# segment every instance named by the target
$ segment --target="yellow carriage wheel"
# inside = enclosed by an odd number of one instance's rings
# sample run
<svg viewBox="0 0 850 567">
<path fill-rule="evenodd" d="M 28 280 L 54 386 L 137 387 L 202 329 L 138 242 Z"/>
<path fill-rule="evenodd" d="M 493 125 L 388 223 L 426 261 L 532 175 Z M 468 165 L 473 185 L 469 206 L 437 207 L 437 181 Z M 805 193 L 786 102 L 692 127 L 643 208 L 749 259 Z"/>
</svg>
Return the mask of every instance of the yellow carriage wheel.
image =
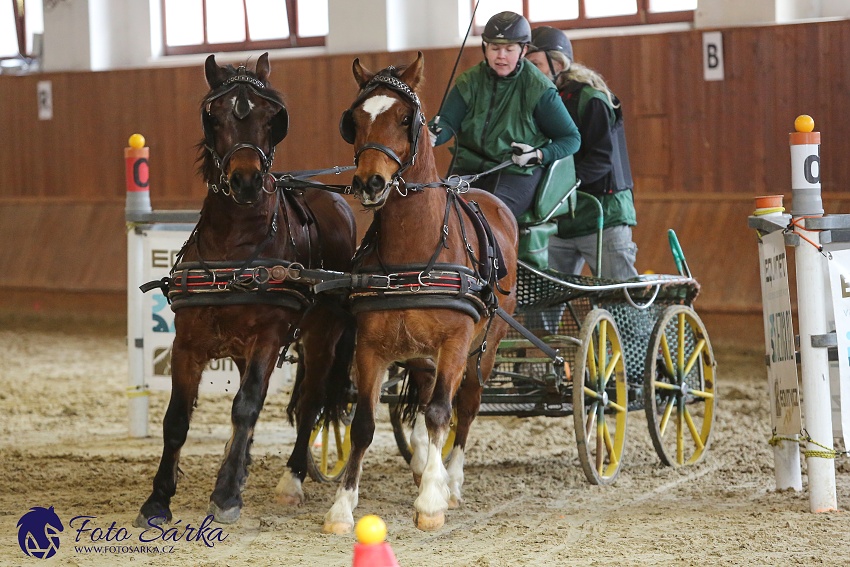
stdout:
<svg viewBox="0 0 850 567">
<path fill-rule="evenodd" d="M 594 309 L 587 315 L 582 323 L 579 337 L 581 344 L 576 355 L 572 394 L 575 431 L 581 465 L 588 480 L 591 484 L 606 485 L 613 483 L 620 471 L 625 447 L 628 406 L 628 393 L 624 355 L 618 330 L 612 315 L 604 309 Z"/>
<path fill-rule="evenodd" d="M 644 407 L 653 444 L 660 459 L 667 466 L 678 467 L 698 463 L 705 455 L 709 446 L 716 405 L 716 363 L 706 329 L 695 311 L 688 306 L 674 305 L 665 309 L 657 321 L 649 342 L 644 380 Z"/>
<path fill-rule="evenodd" d="M 317 482 L 332 482 L 338 480 L 345 471 L 350 455 L 351 447 L 350 432 L 351 424 L 357 404 L 352 403 L 347 406 L 346 410 L 339 421 L 333 421 L 326 425 L 324 421 L 320 421 L 314 428 L 310 438 L 307 462 L 307 470 L 310 477 Z"/>
</svg>

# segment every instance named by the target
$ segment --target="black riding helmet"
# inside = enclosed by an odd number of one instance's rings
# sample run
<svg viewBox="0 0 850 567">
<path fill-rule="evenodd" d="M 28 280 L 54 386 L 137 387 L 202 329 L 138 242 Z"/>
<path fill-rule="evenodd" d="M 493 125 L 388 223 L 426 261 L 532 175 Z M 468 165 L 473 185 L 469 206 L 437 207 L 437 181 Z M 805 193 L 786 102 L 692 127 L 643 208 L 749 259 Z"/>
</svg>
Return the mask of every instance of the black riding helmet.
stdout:
<svg viewBox="0 0 850 567">
<path fill-rule="evenodd" d="M 524 45 L 531 43 L 532 39 L 530 23 L 522 15 L 509 11 L 504 11 L 493 16 L 489 19 L 482 34 L 482 40 L 486 43 L 504 44 L 513 43 Z"/>
<path fill-rule="evenodd" d="M 564 55 L 568 61 L 568 66 L 573 60 L 573 52 L 571 43 L 563 31 L 549 26 L 542 26 L 532 30 L 532 40 L 529 49 L 529 53 L 538 52 L 544 52 L 549 66 L 550 72 L 553 77 L 557 74 L 553 63 L 552 58 L 549 54 L 550 51 L 557 51 Z"/>
</svg>

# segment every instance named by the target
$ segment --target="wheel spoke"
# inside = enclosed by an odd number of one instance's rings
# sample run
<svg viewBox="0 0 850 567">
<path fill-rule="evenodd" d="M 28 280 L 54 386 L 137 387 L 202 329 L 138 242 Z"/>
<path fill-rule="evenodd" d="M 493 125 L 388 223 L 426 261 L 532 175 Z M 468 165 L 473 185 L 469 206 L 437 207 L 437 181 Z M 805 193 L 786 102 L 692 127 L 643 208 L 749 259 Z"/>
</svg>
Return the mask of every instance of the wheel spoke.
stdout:
<svg viewBox="0 0 850 567">
<path fill-rule="evenodd" d="M 662 334 L 660 340 L 661 346 L 665 367 L 668 376 L 675 376 L 675 369 L 673 364 L 668 342 L 667 339 L 666 334 Z"/>
<path fill-rule="evenodd" d="M 583 388 L 585 395 L 594 399 L 595 400 L 599 400 L 601 397 L 597 391 L 587 386 L 584 386 Z"/>
<path fill-rule="evenodd" d="M 685 313 L 683 312 L 678 314 L 678 336 L 677 369 L 681 369 L 684 368 L 685 342 Z"/>
<path fill-rule="evenodd" d="M 703 442 L 689 411 L 684 407 L 684 417 L 698 451 L 704 448 Z"/>
<path fill-rule="evenodd" d="M 596 353 L 596 348 L 593 340 L 590 340 L 588 346 L 587 359 L 588 373 L 592 381 L 597 376 Z"/>
<path fill-rule="evenodd" d="M 603 387 L 606 386 L 611 376 L 614 372 L 619 361 L 623 353 L 619 350 L 614 353 L 605 370 L 603 378 Z"/>
<path fill-rule="evenodd" d="M 321 448 L 320 467 L 319 467 L 321 472 L 326 475 L 328 470 L 328 446 L 329 432 L 326 424 L 322 426 L 321 434 L 322 442 Z"/>
<path fill-rule="evenodd" d="M 587 437 L 590 437 L 591 432 L 596 421 L 596 407 L 598 404 L 598 402 L 594 402 L 588 409 L 585 429 Z"/>
<path fill-rule="evenodd" d="M 708 392 L 706 391 L 689 389 L 688 394 L 702 399 L 709 400 L 713 400 L 715 396 L 712 392 Z"/>
<path fill-rule="evenodd" d="M 696 344 L 692 353 L 684 370 L 683 375 L 687 376 L 701 355 L 706 343 L 704 339 L 700 339 L 698 343 Z"/>
<path fill-rule="evenodd" d="M 604 319 L 599 322 L 599 336 L 597 353 L 598 359 L 598 366 L 602 369 L 607 369 L 607 360 L 608 350 L 607 346 L 608 342 L 607 338 L 608 332 L 608 322 Z"/>
<path fill-rule="evenodd" d="M 334 434 L 336 446 L 337 458 L 337 462 L 341 461 L 344 457 L 343 450 L 343 444 L 342 437 L 340 433 L 340 425 L 338 422 L 334 422 Z"/>
<path fill-rule="evenodd" d="M 685 426 L 684 421 L 684 411 L 677 410 L 676 429 L 677 457 L 677 463 L 681 466 L 684 462 L 684 430 Z"/>
<path fill-rule="evenodd" d="M 669 400 L 659 425 L 659 431 L 662 437 L 664 436 L 674 404 L 674 400 Z"/>
<path fill-rule="evenodd" d="M 677 386 L 666 382 L 654 381 L 653 384 L 656 389 L 669 390 L 674 391 L 678 391 L 679 389 Z"/>
<path fill-rule="evenodd" d="M 596 469 L 600 475 L 603 475 L 604 467 L 604 420 L 597 422 L 596 443 L 595 462 L 596 460 Z"/>
<path fill-rule="evenodd" d="M 627 411 L 627 408 L 621 405 L 616 403 L 609 400 L 608 405 L 607 407 L 611 408 L 618 412 L 622 413 Z"/>
</svg>

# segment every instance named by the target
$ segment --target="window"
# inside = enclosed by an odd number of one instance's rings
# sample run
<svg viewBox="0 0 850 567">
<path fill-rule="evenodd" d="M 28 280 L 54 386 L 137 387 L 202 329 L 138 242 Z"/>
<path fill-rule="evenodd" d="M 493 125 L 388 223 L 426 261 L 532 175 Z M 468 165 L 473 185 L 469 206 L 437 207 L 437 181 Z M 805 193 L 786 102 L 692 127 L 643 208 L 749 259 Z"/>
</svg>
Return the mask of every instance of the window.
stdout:
<svg viewBox="0 0 850 567">
<path fill-rule="evenodd" d="M 170 55 L 216 51 L 228 51 L 324 45 L 328 30 L 328 0 L 162 0 L 163 14 L 164 54 Z"/>
<path fill-rule="evenodd" d="M 545 24 L 564 29 L 618 26 L 674 22 L 693 21 L 698 0 L 493 0 L 481 3 L 475 17 L 476 33 L 481 33 L 489 18 L 496 13 L 507 10 L 522 14 L 533 24 Z"/>
<path fill-rule="evenodd" d="M 31 58 L 39 56 L 41 49 L 36 37 L 40 38 L 43 32 L 43 19 L 42 0 L 14 0 L 10 2 L 0 0 L 0 59 L 25 59 L 31 62 Z"/>
</svg>

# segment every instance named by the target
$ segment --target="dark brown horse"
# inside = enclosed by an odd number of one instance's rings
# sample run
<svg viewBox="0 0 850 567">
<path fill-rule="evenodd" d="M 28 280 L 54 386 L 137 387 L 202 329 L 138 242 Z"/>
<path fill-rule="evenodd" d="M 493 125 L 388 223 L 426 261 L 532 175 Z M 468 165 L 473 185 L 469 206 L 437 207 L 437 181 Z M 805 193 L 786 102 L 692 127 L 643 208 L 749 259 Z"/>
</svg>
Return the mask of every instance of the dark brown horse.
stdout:
<svg viewBox="0 0 850 567">
<path fill-rule="evenodd" d="M 507 323 L 494 315 L 496 305 L 512 314 L 515 304 L 517 225 L 512 213 L 500 200 L 485 191 L 441 184 L 418 96 L 423 80 L 423 54 L 405 69 L 386 68 L 376 75 L 354 60 L 353 73 L 361 92 L 341 121 L 341 134 L 354 145 L 356 168 L 352 188 L 363 206 L 374 211 L 374 221 L 354 263 L 363 287 L 351 294 L 352 308 L 357 318 L 357 408 L 351 428 L 352 450 L 333 505 L 325 517 L 324 531 L 336 533 L 350 531 L 357 502 L 362 459 L 372 440 L 382 377 L 389 364 L 400 362 L 422 367 L 422 359 L 432 359 L 436 367 L 427 384 L 420 375 L 421 413 L 414 428 L 412 469 L 415 477 L 420 480 L 413 521 L 423 531 L 442 527 L 446 509 L 461 502 L 464 451 L 469 429 L 479 409 L 483 385 L 492 370 L 498 344 L 507 331 Z M 440 453 L 449 429 L 453 400 L 458 415 L 455 443 L 448 465 L 444 465 Z M 494 250 L 501 249 L 502 259 L 497 262 Z"/>
<path fill-rule="evenodd" d="M 295 192 L 276 188 L 270 172 L 275 147 L 287 133 L 288 114 L 279 94 L 268 86 L 269 64 L 267 53 L 258 59 L 254 73 L 243 67 L 219 66 L 212 55 L 206 60 L 205 73 L 210 90 L 201 107 L 204 138 L 199 145 L 201 172 L 209 188 L 198 222 L 166 287 L 175 311 L 176 335 L 172 352 L 172 393 L 163 423 L 164 449 L 151 494 L 141 508 L 136 524 L 142 526 L 171 521 L 170 501 L 176 490 L 180 452 L 186 438 L 202 372 L 208 360 L 231 356 L 241 374 L 241 383 L 232 405 L 232 432 L 210 501 L 210 513 L 221 523 L 235 522 L 240 515 L 254 429 L 265 399 L 269 378 L 282 349 L 300 333 L 303 373 L 322 390 L 302 393 L 298 401 L 298 427 L 312 429 L 322 408 L 335 404 L 333 394 L 345 392 L 353 351 L 354 319 L 338 307 L 331 296 L 316 298 L 310 292 L 310 270 L 350 271 L 356 242 L 353 212 L 340 196 L 324 191 Z M 307 454 L 306 448 L 290 460 L 290 468 L 305 476 Z M 332 394 L 326 400 L 324 389 Z"/>
</svg>

